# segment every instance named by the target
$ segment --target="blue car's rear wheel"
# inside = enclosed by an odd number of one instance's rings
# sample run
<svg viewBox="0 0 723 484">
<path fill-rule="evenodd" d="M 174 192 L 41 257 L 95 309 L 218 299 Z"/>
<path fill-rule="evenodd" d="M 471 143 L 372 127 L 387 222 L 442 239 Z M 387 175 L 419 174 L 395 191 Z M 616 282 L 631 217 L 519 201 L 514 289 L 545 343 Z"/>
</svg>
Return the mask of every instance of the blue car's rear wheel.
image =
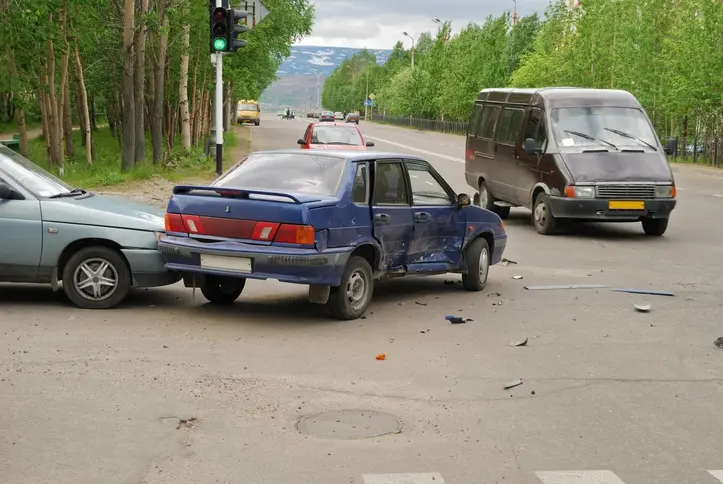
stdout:
<svg viewBox="0 0 723 484">
<path fill-rule="evenodd" d="M 463 286 L 466 290 L 473 291 L 480 291 L 484 289 L 487 279 L 489 270 L 490 256 L 491 255 L 488 243 L 483 237 L 479 237 L 471 242 L 465 250 L 464 255 L 467 267 L 467 273 L 462 275 Z"/>
<path fill-rule="evenodd" d="M 374 283 L 372 268 L 367 260 L 361 257 L 354 256 L 349 259 L 343 275 L 340 286 L 331 288 L 328 306 L 333 316 L 342 320 L 352 320 L 361 317 L 365 312 L 371 301 Z"/>
<path fill-rule="evenodd" d="M 219 304 L 231 304 L 236 301 L 241 294 L 245 285 L 246 279 L 241 278 L 207 275 L 204 280 L 200 288 L 204 297 L 212 303 Z"/>
</svg>

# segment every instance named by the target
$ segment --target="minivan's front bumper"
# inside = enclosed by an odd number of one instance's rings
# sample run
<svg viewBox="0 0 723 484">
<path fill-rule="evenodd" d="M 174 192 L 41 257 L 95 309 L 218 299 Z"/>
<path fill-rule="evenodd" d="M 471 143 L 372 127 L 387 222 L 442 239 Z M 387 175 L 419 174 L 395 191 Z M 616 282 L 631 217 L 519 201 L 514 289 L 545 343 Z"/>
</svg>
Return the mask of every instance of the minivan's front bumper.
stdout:
<svg viewBox="0 0 723 484">
<path fill-rule="evenodd" d="M 638 201 L 644 203 L 644 209 L 623 209 L 611 208 L 611 203 L 622 202 L 618 200 L 590 198 L 573 198 L 549 196 L 548 201 L 553 216 L 557 218 L 596 221 L 625 222 L 632 222 L 651 218 L 656 219 L 669 218 L 670 214 L 676 205 L 676 199 L 672 198 L 649 199 Z"/>
</svg>

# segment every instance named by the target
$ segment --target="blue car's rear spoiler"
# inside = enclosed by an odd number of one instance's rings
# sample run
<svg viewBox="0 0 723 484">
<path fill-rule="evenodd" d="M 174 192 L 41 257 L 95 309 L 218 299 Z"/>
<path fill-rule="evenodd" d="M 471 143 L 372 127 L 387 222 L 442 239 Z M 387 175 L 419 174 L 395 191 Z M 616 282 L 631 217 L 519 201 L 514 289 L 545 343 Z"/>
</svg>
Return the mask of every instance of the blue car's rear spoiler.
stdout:
<svg viewBox="0 0 723 484">
<path fill-rule="evenodd" d="M 259 195 L 285 198 L 290 200 L 297 204 L 303 203 L 297 198 L 287 193 L 283 193 L 263 190 L 240 189 L 221 187 L 186 185 L 178 185 L 173 188 L 173 194 L 183 194 L 188 195 L 193 193 L 191 192 L 211 192 L 220 196 L 236 198 L 249 198 L 249 195 Z"/>
</svg>

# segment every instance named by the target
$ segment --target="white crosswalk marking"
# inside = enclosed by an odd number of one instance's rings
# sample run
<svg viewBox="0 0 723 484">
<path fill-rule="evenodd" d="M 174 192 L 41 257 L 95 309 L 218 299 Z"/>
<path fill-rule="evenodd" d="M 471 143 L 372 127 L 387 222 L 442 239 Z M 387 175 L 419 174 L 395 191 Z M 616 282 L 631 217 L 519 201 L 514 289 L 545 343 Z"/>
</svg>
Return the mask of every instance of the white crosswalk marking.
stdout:
<svg viewBox="0 0 723 484">
<path fill-rule="evenodd" d="M 363 475 L 364 484 L 445 484 L 445 481 L 439 473 L 398 473 L 394 474 L 367 474 Z"/>
<path fill-rule="evenodd" d="M 721 482 L 723 482 L 723 470 L 709 470 L 708 472 L 714 477 Z"/>
<path fill-rule="evenodd" d="M 571 470 L 567 471 L 541 471 L 535 473 L 540 480 L 545 484 L 625 484 L 614 472 L 604 470 L 589 470 L 585 471 L 579 470 Z"/>
</svg>

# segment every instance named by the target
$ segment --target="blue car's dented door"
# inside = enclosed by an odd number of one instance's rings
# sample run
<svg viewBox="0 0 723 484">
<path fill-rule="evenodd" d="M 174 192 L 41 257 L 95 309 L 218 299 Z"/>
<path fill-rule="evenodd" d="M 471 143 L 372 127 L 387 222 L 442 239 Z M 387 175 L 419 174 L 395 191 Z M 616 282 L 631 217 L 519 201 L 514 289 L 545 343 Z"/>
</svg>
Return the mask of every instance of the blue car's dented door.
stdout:
<svg viewBox="0 0 723 484">
<path fill-rule="evenodd" d="M 406 178 L 401 160 L 385 160 L 374 163 L 374 190 L 372 200 L 372 213 L 375 238 L 379 241 L 384 251 L 383 258 L 385 268 L 389 270 L 398 270 L 405 267 L 407 260 L 407 255 L 413 234 L 413 220 L 408 187 Z"/>
<path fill-rule="evenodd" d="M 0 280 L 19 282 L 27 281 L 34 282 L 38 276 L 39 267 L 42 249 L 42 225 L 40 204 L 37 199 L 26 197 L 26 199 L 0 199 Z M 20 190 L 19 186 L 13 184 L 0 171 L 0 181 L 6 184 L 15 190 Z"/>
<path fill-rule="evenodd" d="M 465 228 L 464 214 L 457 208 L 456 197 L 444 180 L 426 163 L 415 160 L 407 160 L 406 164 L 412 196 L 412 209 L 414 225 L 414 233 L 408 257 L 409 264 L 447 263 L 456 266 L 460 263 L 461 251 Z M 415 269 L 425 271 L 424 267 L 415 267 Z"/>
</svg>

